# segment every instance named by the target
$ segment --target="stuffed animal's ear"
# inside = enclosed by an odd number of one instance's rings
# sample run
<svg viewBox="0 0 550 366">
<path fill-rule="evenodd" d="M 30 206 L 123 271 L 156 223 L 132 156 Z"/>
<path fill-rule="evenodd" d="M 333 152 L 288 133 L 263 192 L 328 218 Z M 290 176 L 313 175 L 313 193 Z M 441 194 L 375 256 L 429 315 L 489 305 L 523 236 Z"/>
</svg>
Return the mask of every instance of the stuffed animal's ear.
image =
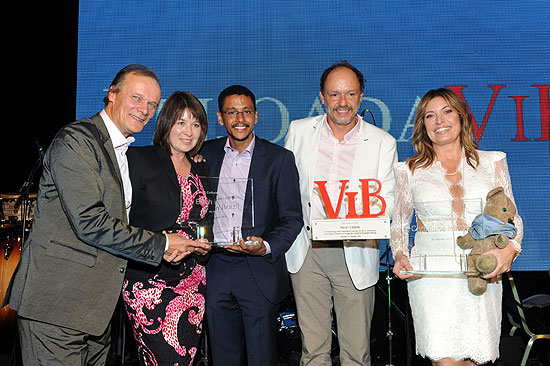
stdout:
<svg viewBox="0 0 550 366">
<path fill-rule="evenodd" d="M 493 189 L 487 194 L 487 200 L 488 200 L 492 197 L 498 194 L 503 192 L 503 188 L 502 187 L 498 187 Z"/>
</svg>

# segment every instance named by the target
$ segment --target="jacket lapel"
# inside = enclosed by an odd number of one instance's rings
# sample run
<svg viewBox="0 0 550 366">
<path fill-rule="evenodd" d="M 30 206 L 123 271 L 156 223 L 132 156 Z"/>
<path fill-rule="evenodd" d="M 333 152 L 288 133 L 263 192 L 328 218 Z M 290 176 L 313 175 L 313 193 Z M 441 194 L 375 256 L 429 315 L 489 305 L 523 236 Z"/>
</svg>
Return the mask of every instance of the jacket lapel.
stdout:
<svg viewBox="0 0 550 366">
<path fill-rule="evenodd" d="M 360 124 L 357 139 L 357 144 L 350 181 L 350 191 L 361 192 L 361 184 L 358 179 L 368 179 L 377 177 L 377 168 L 378 160 L 373 160 L 372 143 L 368 131 L 368 124 L 361 119 L 358 120 Z M 358 194 L 356 197 L 356 207 L 363 207 L 362 195 Z"/>
<path fill-rule="evenodd" d="M 268 162 L 266 155 L 265 142 L 256 136 L 256 139 L 251 161 L 248 177 L 251 181 L 247 185 L 245 195 L 243 218 L 242 224 L 243 228 L 254 228 L 255 218 L 255 212 L 254 207 L 256 203 L 254 197 L 254 193 L 258 188 L 257 184 L 262 184 L 267 176 L 266 162 Z"/>
<path fill-rule="evenodd" d="M 95 114 L 91 119 L 97 128 L 99 133 L 99 137 L 102 143 L 107 157 L 106 161 L 109 163 L 109 167 L 114 173 L 117 179 L 118 184 L 121 195 L 120 201 L 123 213 L 122 218 L 125 223 L 127 223 L 127 215 L 125 203 L 124 190 L 122 178 L 115 152 L 113 145 L 106 126 L 103 120 L 99 114 Z"/>
<path fill-rule="evenodd" d="M 104 147 L 106 152 L 109 159 L 108 160 L 110 164 L 110 168 L 114 171 L 120 186 L 121 190 L 123 190 L 122 179 L 120 171 L 118 166 L 118 162 L 116 157 L 114 148 L 106 126 L 103 120 L 98 113 L 91 118 L 97 128 Z"/>
<path fill-rule="evenodd" d="M 360 118 L 358 124 L 360 124 L 357 139 L 357 145 L 356 152 L 354 158 L 352 173 L 352 179 L 356 179 L 373 178 L 372 176 L 365 176 L 371 171 L 372 163 L 370 160 L 371 159 L 370 152 L 369 152 L 371 144 L 369 141 L 368 131 L 368 127 L 366 123 Z"/>
<path fill-rule="evenodd" d="M 308 163 L 305 165 L 307 169 L 307 175 L 309 184 L 310 200 L 313 193 L 314 183 L 314 176 L 317 162 L 319 145 L 320 141 L 321 130 L 323 126 L 323 122 L 326 118 L 326 113 L 324 116 L 320 116 L 320 118 L 316 118 L 312 121 L 311 128 L 311 136 L 304 135 L 305 142 L 307 145 L 307 141 L 311 141 L 312 143 L 309 150 L 313 153 L 307 154 L 308 159 Z"/>
<path fill-rule="evenodd" d="M 177 174 L 171 159 L 169 155 L 165 150 L 161 149 L 156 149 L 157 155 L 157 159 L 163 171 L 167 174 L 169 181 L 173 184 L 179 189 L 180 189 L 179 183 L 177 179 Z"/>
<path fill-rule="evenodd" d="M 210 177 L 215 178 L 219 177 L 221 169 L 222 164 L 225 156 L 225 152 L 224 148 L 226 140 L 226 138 L 222 138 L 212 143 L 216 143 L 213 150 L 214 153 L 209 156 L 207 162 L 206 160 L 208 166 L 210 170 Z M 213 191 L 217 191 L 218 181 L 217 179 L 211 179 L 212 189 Z"/>
</svg>

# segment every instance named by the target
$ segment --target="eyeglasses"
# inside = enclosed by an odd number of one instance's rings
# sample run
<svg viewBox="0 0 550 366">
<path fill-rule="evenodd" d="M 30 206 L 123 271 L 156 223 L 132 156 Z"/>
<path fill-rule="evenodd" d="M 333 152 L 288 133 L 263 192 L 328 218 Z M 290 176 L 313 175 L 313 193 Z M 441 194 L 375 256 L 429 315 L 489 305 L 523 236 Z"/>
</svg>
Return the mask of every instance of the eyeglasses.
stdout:
<svg viewBox="0 0 550 366">
<path fill-rule="evenodd" d="M 231 118 L 235 118 L 240 114 L 245 118 L 249 118 L 253 116 L 255 111 L 248 109 L 241 111 L 239 111 L 231 109 L 232 110 L 227 110 L 222 112 L 227 116 Z"/>
</svg>

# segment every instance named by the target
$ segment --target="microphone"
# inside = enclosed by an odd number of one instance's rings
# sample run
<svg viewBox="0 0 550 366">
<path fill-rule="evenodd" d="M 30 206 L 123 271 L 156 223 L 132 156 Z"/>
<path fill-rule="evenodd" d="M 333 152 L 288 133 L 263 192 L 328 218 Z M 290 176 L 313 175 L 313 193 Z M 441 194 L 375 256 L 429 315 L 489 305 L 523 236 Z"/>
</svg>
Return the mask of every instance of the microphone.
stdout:
<svg viewBox="0 0 550 366">
<path fill-rule="evenodd" d="M 38 140 L 34 138 L 34 143 L 37 145 L 39 157 L 35 164 L 26 181 L 24 182 L 19 191 L 19 196 L 16 201 L 13 208 L 17 212 L 23 200 L 24 199 L 28 198 L 30 187 L 32 184 L 35 175 L 39 168 L 42 166 L 43 162 L 44 153 L 42 148 Z"/>
<path fill-rule="evenodd" d="M 364 116 L 365 112 L 369 112 L 369 113 L 371 116 L 373 123 L 374 126 L 376 126 L 376 123 L 374 117 L 372 113 L 369 109 L 364 109 L 360 114 L 361 118 L 365 119 L 364 118 Z"/>
<path fill-rule="evenodd" d="M 40 163 L 42 166 L 44 156 L 44 152 L 43 149 L 40 144 L 38 140 L 39 139 L 35 139 L 34 141 L 37 147 L 39 156 Z"/>
</svg>

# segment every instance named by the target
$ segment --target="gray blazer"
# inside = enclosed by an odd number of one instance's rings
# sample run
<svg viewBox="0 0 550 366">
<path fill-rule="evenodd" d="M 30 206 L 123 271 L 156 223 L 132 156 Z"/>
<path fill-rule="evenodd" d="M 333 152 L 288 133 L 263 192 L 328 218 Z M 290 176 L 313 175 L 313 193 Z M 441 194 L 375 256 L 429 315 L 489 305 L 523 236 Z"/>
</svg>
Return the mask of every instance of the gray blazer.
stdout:
<svg viewBox="0 0 550 366">
<path fill-rule="evenodd" d="M 98 115 L 74 122 L 61 129 L 54 138 L 45 156 L 32 229 L 28 239 L 23 245 L 20 262 L 11 281 L 5 300 L 20 316 L 81 331 L 93 335 L 102 334 L 108 325 L 119 297 L 126 270 L 127 259 L 157 265 L 161 261 L 165 246 L 165 235 L 128 226 L 122 182 L 113 146 L 102 118 Z"/>
</svg>

